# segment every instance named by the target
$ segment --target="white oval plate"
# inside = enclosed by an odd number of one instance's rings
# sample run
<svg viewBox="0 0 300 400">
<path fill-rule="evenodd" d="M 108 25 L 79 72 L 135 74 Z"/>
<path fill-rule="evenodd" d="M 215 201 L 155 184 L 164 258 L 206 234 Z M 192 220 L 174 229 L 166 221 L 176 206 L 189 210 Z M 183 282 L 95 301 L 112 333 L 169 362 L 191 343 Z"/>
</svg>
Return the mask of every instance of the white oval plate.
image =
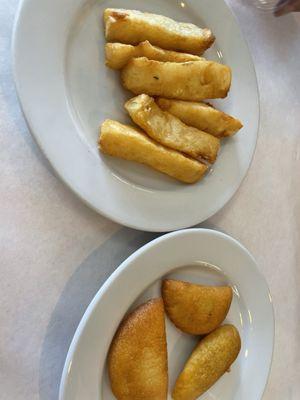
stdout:
<svg viewBox="0 0 300 400">
<path fill-rule="evenodd" d="M 255 73 L 247 47 L 236 22 L 223 0 L 190 0 L 186 1 L 160 0 L 143 1 L 139 0 L 98 0 L 23 0 L 16 21 L 13 44 L 15 80 L 20 100 L 29 125 L 39 145 L 61 178 L 85 202 L 100 213 L 119 223 L 138 229 L 152 231 L 169 231 L 191 226 L 201 222 L 220 210 L 237 190 L 250 164 L 256 144 L 259 114 L 258 92 Z M 119 74 L 104 66 L 104 39 L 102 21 L 102 12 L 107 7 L 123 7 L 159 13 L 181 21 L 187 21 L 211 28 L 216 36 L 216 44 L 205 54 L 209 57 L 231 65 L 233 73 L 233 84 L 227 99 L 214 102 L 225 111 L 240 118 L 245 126 L 237 136 L 224 142 L 218 159 L 211 172 L 199 184 L 185 185 L 143 166 L 98 154 L 97 139 L 100 124 L 107 118 L 129 122 L 123 107 L 125 99 L 132 96 L 121 88 Z"/>
<path fill-rule="evenodd" d="M 129 309 L 153 297 L 159 296 L 161 280 L 167 276 L 201 284 L 215 285 L 226 284 L 233 286 L 234 298 L 226 322 L 233 323 L 239 330 L 242 341 L 242 347 L 239 357 L 232 367 L 230 373 L 224 375 L 201 399 L 206 400 L 260 400 L 266 384 L 271 363 L 274 337 L 274 322 L 272 302 L 266 282 L 258 269 L 255 261 L 248 251 L 234 239 L 220 232 L 201 229 L 191 229 L 171 233 L 152 241 L 137 251 L 119 266 L 98 292 L 86 311 L 81 321 L 71 344 L 64 368 L 60 389 L 60 400 L 114 400 L 107 377 L 106 358 L 109 345 L 120 322 Z M 170 388 L 174 383 L 177 375 L 195 344 L 195 338 L 180 332 L 167 319 L 167 330 Z"/>
</svg>

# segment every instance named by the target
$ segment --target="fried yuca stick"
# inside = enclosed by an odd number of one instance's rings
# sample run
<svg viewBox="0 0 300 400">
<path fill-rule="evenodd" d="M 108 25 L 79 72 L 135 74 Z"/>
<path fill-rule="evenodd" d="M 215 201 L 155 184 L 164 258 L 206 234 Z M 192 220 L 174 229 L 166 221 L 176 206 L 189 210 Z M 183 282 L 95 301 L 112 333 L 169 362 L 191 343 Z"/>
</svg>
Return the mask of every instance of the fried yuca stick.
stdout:
<svg viewBox="0 0 300 400">
<path fill-rule="evenodd" d="M 203 58 L 195 55 L 166 50 L 160 48 L 152 45 L 149 41 L 145 41 L 136 46 L 129 45 L 120 43 L 108 43 L 105 45 L 106 63 L 107 66 L 113 69 L 120 69 L 124 67 L 128 62 L 132 58 L 141 57 L 145 57 L 152 60 L 163 61 L 181 62 L 203 60 Z"/>
<path fill-rule="evenodd" d="M 191 159 L 176 151 L 164 147 L 154 141 L 142 132 L 135 128 L 112 120 L 107 120 L 102 124 L 98 144 L 101 151 L 112 156 L 145 164 L 157 170 L 186 183 L 194 183 L 202 178 L 207 169 L 207 166 L 195 160 Z"/>
<path fill-rule="evenodd" d="M 106 9 L 104 12 L 105 34 L 107 41 L 118 42 L 135 45 L 148 39 L 154 45 L 167 49 L 181 51 L 194 54 L 201 54 L 213 44 L 215 38 L 210 29 L 202 29 L 190 23 L 179 23 L 167 17 L 159 15 L 141 12 L 136 10 L 114 9 Z"/>
<path fill-rule="evenodd" d="M 212 163 L 215 161 L 220 147 L 220 140 L 209 134 L 192 127 L 185 125 L 181 120 L 169 113 L 160 109 L 153 99 L 147 95 L 143 94 L 127 101 L 125 107 L 128 112 L 135 123 L 141 127 L 151 138 L 164 145 L 171 148 L 185 153 L 195 158 L 200 156 Z"/>
<path fill-rule="evenodd" d="M 179 100 L 173 100 L 161 98 L 156 100 L 160 108 L 172 114 L 177 117 L 186 124 L 209 133 L 220 138 L 234 135 L 237 131 L 243 127 L 243 124 L 237 119 L 219 110 L 208 104 L 204 103 L 191 102 Z"/>
<path fill-rule="evenodd" d="M 122 70 L 121 75 L 123 86 L 135 94 L 140 94 L 144 93 L 151 95 L 177 99 L 195 101 L 212 98 L 223 98 L 227 95 L 231 82 L 231 71 L 228 66 L 205 60 L 180 63 L 168 62 L 160 62 L 141 57 L 141 58 L 132 58 Z"/>
</svg>

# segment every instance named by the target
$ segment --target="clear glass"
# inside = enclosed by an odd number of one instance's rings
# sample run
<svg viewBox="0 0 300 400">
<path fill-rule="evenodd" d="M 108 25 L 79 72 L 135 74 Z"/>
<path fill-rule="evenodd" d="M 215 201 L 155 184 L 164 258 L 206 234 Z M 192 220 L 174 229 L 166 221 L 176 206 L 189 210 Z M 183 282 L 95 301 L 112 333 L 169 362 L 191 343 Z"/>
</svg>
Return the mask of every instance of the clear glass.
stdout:
<svg viewBox="0 0 300 400">
<path fill-rule="evenodd" d="M 270 12 L 272 12 L 275 6 L 278 1 L 279 0 L 253 0 L 254 5 L 259 9 L 263 11 Z"/>
</svg>

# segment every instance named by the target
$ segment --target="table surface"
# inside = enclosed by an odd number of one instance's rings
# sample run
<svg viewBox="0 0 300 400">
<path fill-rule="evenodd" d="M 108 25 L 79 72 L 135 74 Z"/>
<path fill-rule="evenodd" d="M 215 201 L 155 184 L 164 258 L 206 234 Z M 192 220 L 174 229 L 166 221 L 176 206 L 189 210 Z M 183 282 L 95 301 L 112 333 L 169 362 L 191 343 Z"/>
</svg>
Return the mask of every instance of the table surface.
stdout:
<svg viewBox="0 0 300 400">
<path fill-rule="evenodd" d="M 0 188 L 0 240 L 1 246 L 0 277 L 0 400 L 53 400 L 57 398 L 60 377 L 68 347 L 78 324 L 87 306 L 103 282 L 128 255 L 157 235 L 124 228 L 93 212 L 71 193 L 57 177 L 31 137 L 18 104 L 12 76 L 10 51 L 12 28 L 18 0 L 0 0 Z M 259 137 L 253 163 L 247 176 L 238 192 L 225 208 L 201 225 L 226 232 L 239 240 L 252 252 L 269 284 L 275 308 L 276 334 L 273 364 L 264 400 L 297 400 L 300 395 L 300 352 L 298 343 L 300 327 L 300 274 L 298 270 L 300 262 L 300 191 L 299 187 L 300 169 L 300 15 L 290 15 L 277 19 L 254 8 L 250 0 L 229 0 L 229 4 L 233 10 L 248 41 L 256 68 L 260 92 L 261 118 Z"/>
</svg>

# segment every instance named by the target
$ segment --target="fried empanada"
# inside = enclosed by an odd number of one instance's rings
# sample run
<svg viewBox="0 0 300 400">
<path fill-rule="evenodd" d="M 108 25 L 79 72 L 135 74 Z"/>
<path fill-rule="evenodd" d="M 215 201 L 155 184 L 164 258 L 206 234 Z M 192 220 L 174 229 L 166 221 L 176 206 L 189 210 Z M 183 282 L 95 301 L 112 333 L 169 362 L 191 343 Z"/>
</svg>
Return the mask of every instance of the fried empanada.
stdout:
<svg viewBox="0 0 300 400">
<path fill-rule="evenodd" d="M 172 395 L 173 400 L 195 400 L 205 392 L 229 369 L 231 365 L 236 359 L 239 353 L 241 346 L 241 340 L 237 329 L 231 325 L 225 325 L 218 328 L 203 339 L 199 343 L 194 350 L 185 365 L 176 382 Z"/>
<path fill-rule="evenodd" d="M 149 166 L 155 169 L 181 181 L 185 183 L 194 183 L 200 180 L 207 170 L 207 166 L 200 162 L 190 158 L 177 151 L 164 147 L 150 138 L 143 132 L 131 126 L 125 125 L 113 120 L 106 120 L 102 125 L 98 143 L 101 151 L 107 154 L 124 159 L 141 163 Z"/>
<path fill-rule="evenodd" d="M 152 97 L 142 94 L 127 101 L 125 107 L 134 122 L 144 130 L 151 138 L 164 145 L 187 154 L 194 158 L 201 157 L 212 163 L 215 161 L 220 147 L 220 140 L 209 134 L 192 127 L 186 125 L 179 119 L 168 112 L 161 110 Z"/>
<path fill-rule="evenodd" d="M 131 58 L 144 57 L 153 60 L 161 61 L 180 62 L 203 60 L 204 58 L 186 53 L 182 53 L 163 49 L 152 45 L 149 41 L 144 41 L 136 46 L 119 43 L 108 43 L 105 45 L 106 65 L 113 69 L 120 69 L 124 67 L 128 62 Z"/>
<path fill-rule="evenodd" d="M 162 284 L 162 295 L 164 302 L 167 315 L 177 328 L 187 333 L 197 335 L 207 334 L 217 328 L 224 320 L 229 310 L 232 299 L 232 288 L 227 286 L 223 287 L 204 286 L 177 280 L 164 280 Z"/>
<path fill-rule="evenodd" d="M 177 117 L 186 124 L 209 133 L 219 138 L 234 135 L 237 131 L 243 127 L 242 123 L 237 119 L 219 110 L 208 104 L 201 102 L 191 102 L 180 100 L 175 100 L 160 98 L 156 100 L 159 107 Z"/>
<path fill-rule="evenodd" d="M 164 313 L 164 308 L 162 299 L 153 299 L 133 310 L 132 314 L 129 314 L 121 324 L 112 342 L 108 356 L 108 368 L 112 391 L 118 400 L 167 400 L 168 380 L 167 348 Z"/>
<path fill-rule="evenodd" d="M 227 96 L 231 83 L 231 71 L 228 66 L 211 61 L 206 60 L 182 62 L 163 62 L 151 60 L 144 57 L 132 58 L 123 69 L 121 73 L 122 82 L 125 88 L 136 94 L 144 94 L 191 101 L 199 101 L 204 99 L 223 98 Z"/>
<path fill-rule="evenodd" d="M 148 39 L 152 44 L 165 49 L 185 52 L 195 54 L 201 54 L 212 45 L 215 39 L 210 29 L 202 29 L 190 23 L 179 23 L 167 17 L 155 14 L 141 12 L 136 10 L 116 9 L 106 9 L 104 12 L 105 34 L 107 41 L 118 42 L 135 45 Z"/>
</svg>

